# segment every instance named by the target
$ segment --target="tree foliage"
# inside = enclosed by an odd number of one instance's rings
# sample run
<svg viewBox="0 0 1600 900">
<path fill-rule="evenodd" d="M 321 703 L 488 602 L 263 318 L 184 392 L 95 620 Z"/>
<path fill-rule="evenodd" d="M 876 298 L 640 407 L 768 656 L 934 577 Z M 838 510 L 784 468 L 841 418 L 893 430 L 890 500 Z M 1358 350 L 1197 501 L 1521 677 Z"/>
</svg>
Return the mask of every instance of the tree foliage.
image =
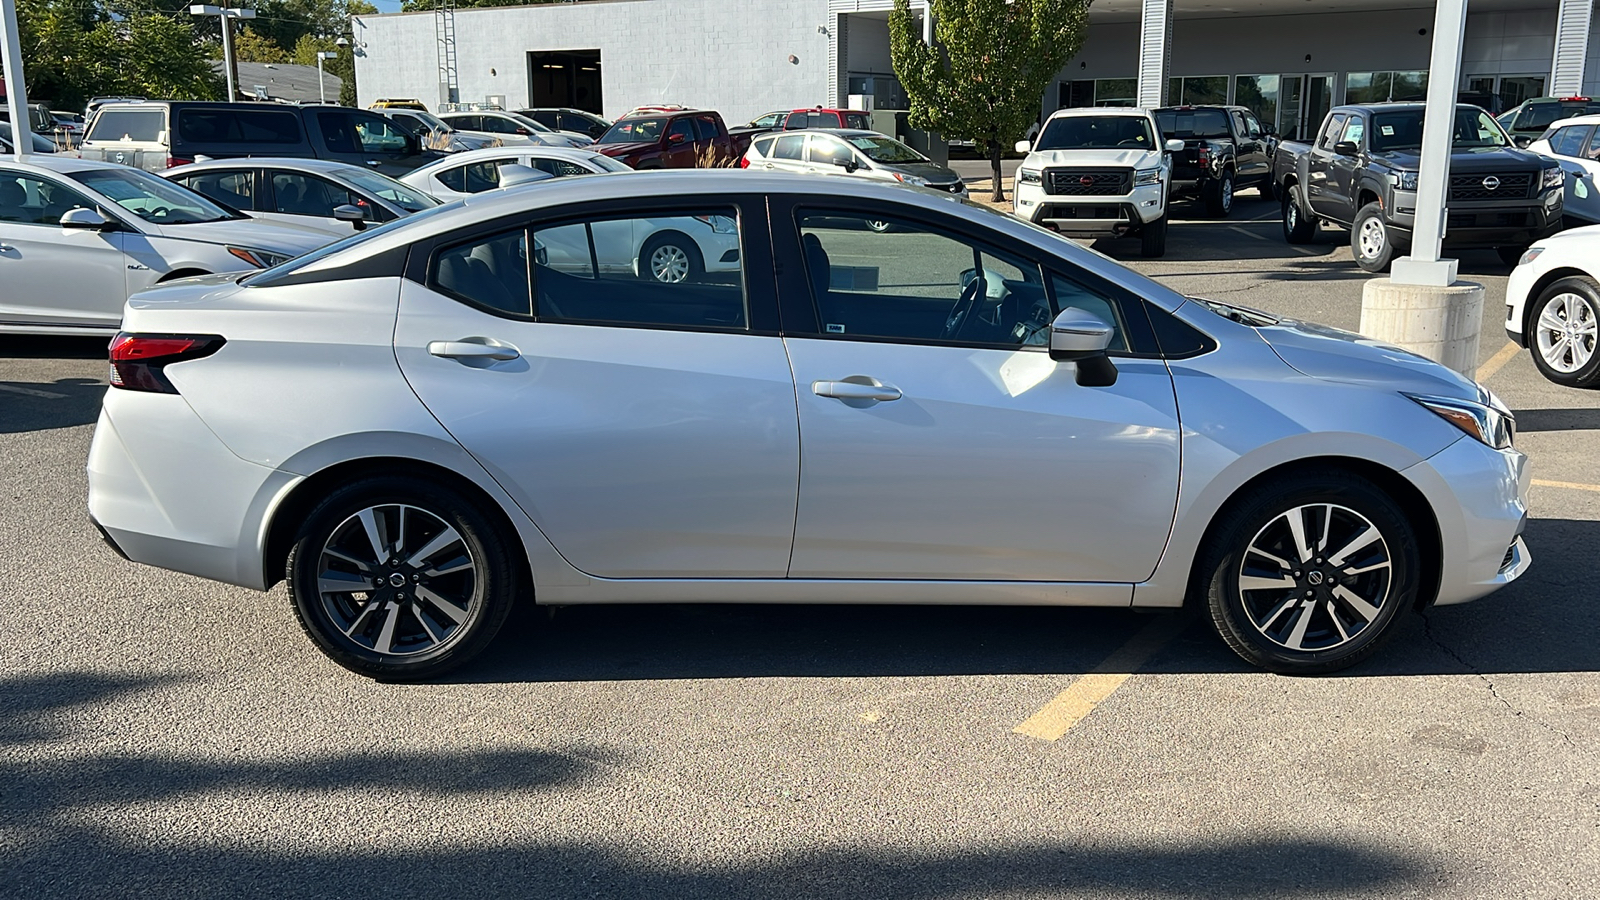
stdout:
<svg viewBox="0 0 1600 900">
<path fill-rule="evenodd" d="M 1023 137 L 1040 112 L 1042 96 L 1060 70 L 1080 50 L 1086 32 L 1090 0 L 932 0 L 934 45 L 923 44 L 921 25 L 911 14 L 909 0 L 897 0 L 889 19 L 893 67 L 910 100 L 910 124 L 937 132 L 948 138 L 972 140 L 986 148 L 992 166 L 995 200 L 1002 200 L 1000 159 L 1001 149 Z"/>
<path fill-rule="evenodd" d="M 240 62 L 267 63 L 288 63 L 290 54 L 268 37 L 246 26 L 233 36 L 233 48 L 235 59 Z M 219 44 L 217 58 L 221 57 Z"/>
<path fill-rule="evenodd" d="M 205 46 L 197 42 L 189 14 L 155 11 L 149 7 L 127 8 L 68 0 L 19 0 L 17 11 L 26 86 L 30 101 L 49 103 L 63 109 L 79 108 L 92 95 L 132 94 L 175 99 L 215 99 L 223 93 L 221 78 L 213 72 Z"/>
</svg>

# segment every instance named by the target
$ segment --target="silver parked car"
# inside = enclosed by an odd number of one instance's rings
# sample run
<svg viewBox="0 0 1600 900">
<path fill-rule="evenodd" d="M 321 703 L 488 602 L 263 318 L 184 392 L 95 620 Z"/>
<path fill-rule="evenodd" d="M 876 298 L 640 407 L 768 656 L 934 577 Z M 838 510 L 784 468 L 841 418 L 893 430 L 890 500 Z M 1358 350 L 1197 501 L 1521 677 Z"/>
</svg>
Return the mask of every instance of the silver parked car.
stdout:
<svg viewBox="0 0 1600 900">
<path fill-rule="evenodd" d="M 371 225 L 382 224 L 439 205 L 439 201 L 414 188 L 369 168 L 329 160 L 259 157 L 207 161 L 180 166 L 162 172 L 160 176 L 256 218 L 322 229 L 337 237 Z"/>
<path fill-rule="evenodd" d="M 1530 563 L 1522 538 L 1528 473 L 1506 407 L 1477 384 L 1427 360 L 1345 333 L 1181 295 L 1044 230 L 949 195 L 862 182 L 704 170 L 555 180 L 483 194 L 375 229 L 246 279 L 180 283 L 134 296 L 110 354 L 115 375 L 89 452 L 90 515 L 128 558 L 260 590 L 285 579 L 298 618 L 317 647 L 348 669 L 385 679 L 432 678 L 483 651 L 515 603 L 724 602 L 905 602 L 1206 608 L 1220 635 L 1244 658 L 1276 672 L 1325 673 L 1368 658 L 1409 610 L 1476 599 L 1518 578 Z M 597 264 L 602 245 L 632 239 L 636 219 L 696 221 L 729 220 L 741 247 L 738 268 L 720 279 L 664 284 Z M 590 264 L 549 265 L 539 250 L 556 237 L 593 246 Z"/>
<path fill-rule="evenodd" d="M 162 281 L 188 276 L 257 269 L 281 262 L 335 240 L 327 231 L 253 220 L 214 203 L 190 190 L 131 167 L 58 155 L 28 157 L 26 164 L 0 159 L 0 332 L 43 334 L 106 335 L 116 333 L 128 295 Z"/>
</svg>

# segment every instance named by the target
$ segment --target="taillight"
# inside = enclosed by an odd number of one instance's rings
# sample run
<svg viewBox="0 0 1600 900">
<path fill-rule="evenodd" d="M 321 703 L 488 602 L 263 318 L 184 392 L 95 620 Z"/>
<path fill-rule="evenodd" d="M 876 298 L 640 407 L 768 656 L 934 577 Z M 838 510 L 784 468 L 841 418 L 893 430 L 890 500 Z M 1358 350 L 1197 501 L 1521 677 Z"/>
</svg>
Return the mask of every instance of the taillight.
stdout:
<svg viewBox="0 0 1600 900">
<path fill-rule="evenodd" d="M 205 357 L 215 353 L 225 342 L 222 337 L 213 335 L 163 335 L 120 333 L 114 337 L 109 346 L 111 386 L 122 389 L 161 393 L 179 393 L 162 370 L 168 364 Z"/>
<path fill-rule="evenodd" d="M 1204 163 L 1209 161 L 1210 153 L 1210 149 L 1203 146 L 1197 149 L 1197 155 L 1198 161 Z"/>
<path fill-rule="evenodd" d="M 748 157 L 741 156 L 739 159 L 739 168 L 748 168 L 750 164 Z"/>
<path fill-rule="evenodd" d="M 167 168 L 171 168 L 183 165 L 189 165 L 195 161 L 191 158 L 167 157 Z"/>
</svg>

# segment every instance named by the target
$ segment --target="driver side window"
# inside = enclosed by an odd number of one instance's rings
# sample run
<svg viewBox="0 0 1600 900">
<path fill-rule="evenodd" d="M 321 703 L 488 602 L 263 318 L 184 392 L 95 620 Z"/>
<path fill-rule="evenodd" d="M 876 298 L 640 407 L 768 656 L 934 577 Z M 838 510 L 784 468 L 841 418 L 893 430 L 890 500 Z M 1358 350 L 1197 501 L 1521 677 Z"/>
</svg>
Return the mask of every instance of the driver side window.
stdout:
<svg viewBox="0 0 1600 900">
<path fill-rule="evenodd" d="M 60 218 L 74 208 L 96 209 L 96 205 L 77 192 L 57 183 L 6 172 L 0 174 L 0 222 L 27 224 L 59 227 Z"/>
<path fill-rule="evenodd" d="M 859 214 L 806 210 L 799 212 L 798 224 L 808 279 L 823 332 L 828 335 L 1004 347 L 1045 346 L 1054 312 L 1038 264 L 910 223 L 890 222 Z"/>
</svg>

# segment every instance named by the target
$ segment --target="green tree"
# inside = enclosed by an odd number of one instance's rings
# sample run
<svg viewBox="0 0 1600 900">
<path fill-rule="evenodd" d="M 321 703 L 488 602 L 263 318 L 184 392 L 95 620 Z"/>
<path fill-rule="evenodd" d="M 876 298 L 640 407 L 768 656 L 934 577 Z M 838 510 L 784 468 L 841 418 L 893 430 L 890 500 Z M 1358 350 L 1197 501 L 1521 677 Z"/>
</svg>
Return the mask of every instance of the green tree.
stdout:
<svg viewBox="0 0 1600 900">
<path fill-rule="evenodd" d="M 64 109 L 80 108 L 92 95 L 135 94 L 176 99 L 213 99 L 221 95 L 221 78 L 212 71 L 204 43 L 197 39 L 194 18 L 184 9 L 180 12 L 157 12 L 150 9 L 81 0 L 19 0 L 17 10 L 26 86 L 30 99 Z"/>
<path fill-rule="evenodd" d="M 233 36 L 233 48 L 235 60 L 239 62 L 268 63 L 289 63 L 290 55 L 271 38 L 256 32 L 253 28 L 245 27 Z"/>
<path fill-rule="evenodd" d="M 934 20 L 934 46 L 923 44 L 921 26 L 911 14 L 909 0 L 896 0 L 890 19 L 892 66 L 910 99 L 910 123 L 915 127 L 937 131 L 946 138 L 969 139 L 984 147 L 991 162 L 994 201 L 1003 200 L 1000 160 L 1003 148 L 1023 137 L 1040 112 L 1043 94 L 1059 71 L 1080 50 L 1086 31 L 1090 0 L 933 0 L 931 12 Z"/>
</svg>

